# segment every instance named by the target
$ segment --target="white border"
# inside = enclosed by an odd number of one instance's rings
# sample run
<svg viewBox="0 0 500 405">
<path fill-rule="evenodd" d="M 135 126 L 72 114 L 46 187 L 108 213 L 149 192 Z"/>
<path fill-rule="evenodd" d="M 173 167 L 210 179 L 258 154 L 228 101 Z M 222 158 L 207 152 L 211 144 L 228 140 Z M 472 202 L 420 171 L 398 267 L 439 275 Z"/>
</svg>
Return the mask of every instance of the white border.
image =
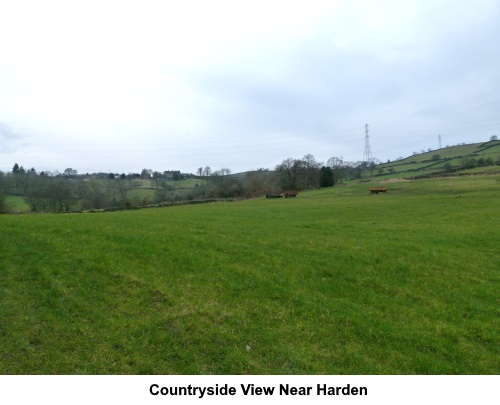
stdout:
<svg viewBox="0 0 500 405">
<path fill-rule="evenodd" d="M 382 404 L 386 405 L 417 404 L 479 404 L 500 403 L 500 398 L 497 388 L 500 382 L 500 376 L 284 376 L 279 376 L 0 376 L 0 402 L 7 404 L 48 404 L 52 405 L 67 404 L 200 404 L 275 404 L 284 400 L 289 404 Z M 228 385 L 236 388 L 236 395 L 230 396 L 174 396 L 151 395 L 150 387 L 153 383 L 162 386 L 185 386 L 211 387 Z M 316 390 L 317 384 L 332 386 L 366 386 L 368 391 L 368 396 L 318 396 Z M 273 395 L 244 395 L 240 384 L 252 384 L 256 386 L 275 387 Z M 297 387 L 312 387 L 310 395 L 280 396 L 280 384 L 286 384 Z"/>
</svg>

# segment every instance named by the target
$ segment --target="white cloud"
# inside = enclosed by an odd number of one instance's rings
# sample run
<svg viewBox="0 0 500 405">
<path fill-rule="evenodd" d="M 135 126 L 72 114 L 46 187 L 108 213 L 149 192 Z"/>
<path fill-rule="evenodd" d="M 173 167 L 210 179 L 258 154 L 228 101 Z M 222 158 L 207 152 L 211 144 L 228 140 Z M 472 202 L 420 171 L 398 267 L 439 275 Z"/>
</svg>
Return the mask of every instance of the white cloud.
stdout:
<svg viewBox="0 0 500 405">
<path fill-rule="evenodd" d="M 495 112 L 500 108 L 499 56 L 500 10 L 495 0 L 463 1 L 261 1 L 245 2 L 223 1 L 24 1 L 1 1 L 0 7 L 0 121 L 24 134 L 22 148 L 4 148 L 1 170 L 12 166 L 10 160 L 23 160 L 28 165 L 73 167 L 81 171 L 162 169 L 163 165 L 191 172 L 201 165 L 232 167 L 233 171 L 270 166 L 291 155 L 316 154 L 319 161 L 338 154 L 355 161 L 362 157 L 364 123 L 369 122 L 373 132 L 372 150 L 383 159 L 411 153 L 404 145 L 410 135 L 425 148 L 431 147 L 438 132 L 455 139 L 446 143 L 484 140 L 498 129 L 500 122 Z"/>
</svg>

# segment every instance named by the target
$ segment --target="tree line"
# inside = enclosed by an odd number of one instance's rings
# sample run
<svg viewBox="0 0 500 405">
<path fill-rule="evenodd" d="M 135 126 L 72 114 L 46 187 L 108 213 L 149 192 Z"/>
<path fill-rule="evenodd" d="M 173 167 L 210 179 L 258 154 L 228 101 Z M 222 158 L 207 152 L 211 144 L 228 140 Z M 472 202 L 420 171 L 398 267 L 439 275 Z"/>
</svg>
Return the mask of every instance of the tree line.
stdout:
<svg viewBox="0 0 500 405">
<path fill-rule="evenodd" d="M 144 169 L 139 173 L 106 173 L 80 174 L 74 168 L 68 168 L 61 172 L 38 172 L 35 168 L 27 169 L 15 162 L 11 172 L 0 172 L 0 214 L 10 211 L 5 197 L 8 194 L 22 197 L 33 212 L 61 212 L 112 208 L 121 209 L 180 200 L 198 200 L 218 198 L 250 198 L 272 193 L 278 193 L 288 190 L 299 191 L 324 187 L 331 187 L 342 181 L 361 177 L 361 172 L 370 166 L 367 162 L 357 164 L 345 162 L 340 158 L 332 157 L 324 165 L 309 154 L 300 159 L 288 158 L 284 160 L 272 170 L 263 168 L 237 176 L 232 174 L 228 168 L 212 171 L 209 166 L 201 167 L 193 174 L 184 174 L 179 171 L 155 171 L 151 169 Z M 200 180 L 193 188 L 179 191 L 174 182 L 189 178 Z M 131 191 L 142 188 L 153 192 L 153 198 L 141 197 Z"/>
</svg>

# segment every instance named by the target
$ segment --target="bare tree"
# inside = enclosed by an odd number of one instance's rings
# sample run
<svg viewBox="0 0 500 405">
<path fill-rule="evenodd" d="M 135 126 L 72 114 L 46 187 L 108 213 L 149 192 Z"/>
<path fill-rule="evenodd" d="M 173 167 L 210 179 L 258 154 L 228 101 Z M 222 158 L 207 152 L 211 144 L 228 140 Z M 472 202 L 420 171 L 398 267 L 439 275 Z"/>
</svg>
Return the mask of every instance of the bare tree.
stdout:
<svg viewBox="0 0 500 405">
<path fill-rule="evenodd" d="M 86 200 L 90 201 L 90 207 L 97 209 L 104 208 L 109 198 L 106 193 L 99 181 L 89 181 L 87 184 L 87 189 L 85 195 Z"/>
<path fill-rule="evenodd" d="M 144 168 L 141 173 L 141 176 L 139 176 L 143 179 L 150 179 L 152 175 L 153 172 L 152 169 L 148 169 Z"/>
<path fill-rule="evenodd" d="M 46 190 L 49 201 L 51 207 L 54 212 L 58 212 L 69 211 L 74 196 L 73 183 L 67 180 L 62 177 L 59 177 L 50 179 L 48 186 Z"/>
<path fill-rule="evenodd" d="M 334 157 L 332 157 L 328 159 L 327 164 L 332 170 L 333 174 L 334 183 L 339 183 L 337 182 L 341 181 L 349 174 L 348 165 L 344 163 L 342 158 Z"/>
<path fill-rule="evenodd" d="M 116 186 L 118 192 L 120 196 L 120 204 L 125 207 L 127 200 L 127 196 L 128 192 L 130 189 L 130 181 L 120 178 L 115 182 L 117 182 Z"/>
<path fill-rule="evenodd" d="M 63 175 L 67 177 L 72 178 L 78 174 L 77 170 L 75 170 L 71 168 L 68 168 L 64 170 Z"/>
<path fill-rule="evenodd" d="M 280 192 L 279 178 L 277 174 L 273 171 L 266 169 L 261 168 L 257 170 L 248 172 L 245 174 L 244 181 L 244 186 L 247 197 L 252 197 L 260 195 L 270 194 L 274 194 Z"/>
<path fill-rule="evenodd" d="M 224 176 L 229 175 L 231 172 L 231 170 L 227 168 L 221 168 L 219 171 L 219 173 L 221 177 L 221 181 L 225 180 L 224 179 Z"/>
<path fill-rule="evenodd" d="M 297 173 L 294 167 L 295 159 L 291 158 L 288 158 L 284 160 L 283 159 L 282 163 L 276 166 L 275 170 L 278 175 L 280 185 L 283 190 L 295 189 L 297 185 Z"/>
<path fill-rule="evenodd" d="M 24 198 L 26 202 L 30 205 L 32 211 L 47 211 L 51 205 L 51 199 L 49 193 L 49 183 L 55 179 L 47 176 L 40 176 L 32 175 L 27 180 L 27 185 L 26 190 L 24 194 Z"/>
<path fill-rule="evenodd" d="M 320 168 L 323 163 L 317 162 L 313 155 L 308 154 L 303 157 L 302 162 L 303 167 L 304 171 L 303 175 L 304 187 L 306 189 L 312 188 L 316 188 L 319 186 L 320 172 Z"/>
</svg>

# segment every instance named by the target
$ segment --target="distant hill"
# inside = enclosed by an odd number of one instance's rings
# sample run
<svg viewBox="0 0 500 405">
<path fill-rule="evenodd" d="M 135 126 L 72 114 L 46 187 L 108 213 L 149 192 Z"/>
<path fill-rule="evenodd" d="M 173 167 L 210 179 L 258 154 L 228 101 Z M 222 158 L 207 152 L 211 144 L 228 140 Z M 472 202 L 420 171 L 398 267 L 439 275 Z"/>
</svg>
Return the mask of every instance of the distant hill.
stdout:
<svg viewBox="0 0 500 405">
<path fill-rule="evenodd" d="M 425 176 L 442 175 L 457 173 L 493 173 L 500 172 L 500 140 L 490 140 L 492 141 L 478 143 L 457 145 L 415 154 L 406 158 L 378 164 L 372 172 L 365 170 L 362 175 L 363 179 L 373 178 L 383 180 L 397 177 L 408 178 Z M 247 175 L 251 173 L 274 173 L 272 170 L 263 172 L 259 171 L 251 171 L 232 174 L 228 176 L 234 179 L 243 179 Z"/>
<path fill-rule="evenodd" d="M 481 172 L 500 172 L 500 140 L 493 140 L 487 142 L 452 146 L 417 154 L 400 160 L 384 163 L 377 165 L 372 175 L 381 178 L 402 177 L 415 177 L 462 172 L 478 173 Z"/>
</svg>

